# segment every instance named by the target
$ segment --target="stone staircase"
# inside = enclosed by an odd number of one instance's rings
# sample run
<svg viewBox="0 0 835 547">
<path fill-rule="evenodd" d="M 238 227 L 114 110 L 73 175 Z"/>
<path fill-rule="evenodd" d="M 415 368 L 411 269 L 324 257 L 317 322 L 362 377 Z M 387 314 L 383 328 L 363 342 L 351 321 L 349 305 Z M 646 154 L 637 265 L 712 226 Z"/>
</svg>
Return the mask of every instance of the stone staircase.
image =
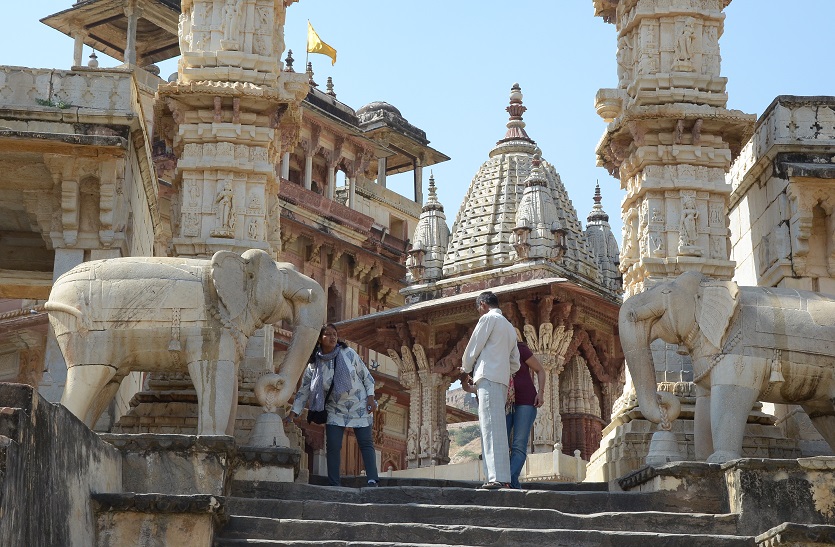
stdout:
<svg viewBox="0 0 835 547">
<path fill-rule="evenodd" d="M 756 537 L 739 533 L 739 515 L 726 512 L 722 497 L 698 496 L 686 500 L 677 492 L 610 492 L 604 484 L 539 484 L 524 490 L 477 491 L 477 483 L 420 479 L 402 480 L 383 478 L 379 488 L 357 487 L 333 488 L 314 484 L 274 483 L 263 487 L 251 482 L 235 482 L 225 504 L 228 520 L 215 539 L 216 547 L 243 545 L 400 546 L 444 545 L 497 546 L 567 546 L 714 547 L 828 545 L 835 543 L 835 526 L 791 526 Z"/>
</svg>

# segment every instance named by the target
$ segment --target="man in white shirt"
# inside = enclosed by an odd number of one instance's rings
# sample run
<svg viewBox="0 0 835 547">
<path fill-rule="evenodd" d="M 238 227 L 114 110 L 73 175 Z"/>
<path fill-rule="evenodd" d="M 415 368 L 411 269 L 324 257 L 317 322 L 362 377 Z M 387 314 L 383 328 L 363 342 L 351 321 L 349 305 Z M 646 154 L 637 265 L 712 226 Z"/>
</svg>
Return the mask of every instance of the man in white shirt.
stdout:
<svg viewBox="0 0 835 547">
<path fill-rule="evenodd" d="M 476 387 L 479 404 L 478 410 L 483 450 L 483 458 L 487 472 L 487 482 L 480 488 L 493 489 L 509 487 L 510 477 L 509 449 L 506 429 L 505 406 L 510 377 L 521 367 L 515 328 L 503 315 L 499 307 L 498 299 L 494 293 L 487 291 L 480 294 L 476 300 L 476 308 L 481 315 L 462 357 L 462 369 L 464 373 L 471 374 Z"/>
</svg>

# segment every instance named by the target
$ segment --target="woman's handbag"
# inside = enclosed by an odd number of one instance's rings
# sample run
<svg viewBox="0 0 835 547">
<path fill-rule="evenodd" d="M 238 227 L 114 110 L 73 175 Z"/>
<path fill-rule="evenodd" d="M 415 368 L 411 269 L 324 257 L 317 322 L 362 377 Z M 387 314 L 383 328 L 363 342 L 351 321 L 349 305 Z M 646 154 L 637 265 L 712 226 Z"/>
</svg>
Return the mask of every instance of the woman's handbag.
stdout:
<svg viewBox="0 0 835 547">
<path fill-rule="evenodd" d="M 308 408 L 307 421 L 308 423 L 321 424 L 325 424 L 327 421 L 327 416 L 328 416 L 326 407 L 328 399 L 332 391 L 334 382 L 333 381 L 326 395 L 324 405 L 322 411 L 313 411 Z"/>
</svg>

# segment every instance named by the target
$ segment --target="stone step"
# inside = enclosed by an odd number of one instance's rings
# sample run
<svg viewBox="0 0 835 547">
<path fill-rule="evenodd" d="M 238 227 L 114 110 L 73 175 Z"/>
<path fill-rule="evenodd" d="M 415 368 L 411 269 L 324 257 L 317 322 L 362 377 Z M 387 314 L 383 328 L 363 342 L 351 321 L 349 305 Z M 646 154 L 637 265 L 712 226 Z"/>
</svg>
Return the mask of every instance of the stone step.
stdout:
<svg viewBox="0 0 835 547">
<path fill-rule="evenodd" d="M 575 514 L 610 512 L 654 511 L 676 513 L 727 513 L 721 501 L 697 497 L 685 501 L 673 492 L 636 493 L 632 492 L 565 491 L 533 490 L 479 490 L 471 488 L 449 487 L 444 488 L 415 486 L 364 488 L 326 487 L 297 483 L 260 483 L 240 481 L 233 483 L 231 496 L 244 498 L 294 500 L 298 501 L 313 500 L 346 503 L 398 504 L 413 503 L 432 505 L 477 505 L 499 507 L 554 509 Z"/>
<path fill-rule="evenodd" d="M 481 485 L 481 481 L 422 478 L 391 478 L 383 476 L 379 480 L 380 486 L 421 486 L 442 488 L 446 487 L 477 488 Z M 522 483 L 522 489 L 527 490 L 572 491 L 596 491 L 605 492 L 609 490 L 608 484 L 603 482 L 538 482 L 534 483 Z M 342 477 L 341 482 L 343 487 L 361 488 L 367 486 L 367 477 L 361 476 Z M 312 485 L 329 486 L 328 477 L 319 475 L 310 475 L 308 483 Z"/>
<path fill-rule="evenodd" d="M 358 504 L 317 501 L 262 500 L 240 498 L 227 498 L 227 514 L 238 516 L 290 519 L 318 519 L 325 515 L 331 520 L 345 522 L 358 521 L 372 523 L 388 523 L 392 522 L 447 525 L 465 523 L 472 526 L 511 528 L 627 531 L 737 535 L 737 514 L 687 514 L 663 512 L 609 512 L 580 515 L 549 509 L 538 509 L 511 507 L 411 504 L 400 505 L 388 504 Z"/>
<path fill-rule="evenodd" d="M 482 546 L 511 545 L 518 547 L 564 546 L 579 547 L 617 546 L 652 547 L 755 547 L 754 538 L 714 534 L 680 534 L 641 532 L 554 529 L 514 529 L 465 525 L 416 524 L 353 522 L 336 522 L 328 520 L 309 520 L 232 516 L 216 541 L 215 545 L 235 545 L 228 540 L 246 540 L 250 546 L 258 539 L 264 545 L 299 545 L 305 542 L 315 542 L 319 545 L 355 545 L 359 542 L 384 542 L 390 545 L 413 544 Z"/>
</svg>

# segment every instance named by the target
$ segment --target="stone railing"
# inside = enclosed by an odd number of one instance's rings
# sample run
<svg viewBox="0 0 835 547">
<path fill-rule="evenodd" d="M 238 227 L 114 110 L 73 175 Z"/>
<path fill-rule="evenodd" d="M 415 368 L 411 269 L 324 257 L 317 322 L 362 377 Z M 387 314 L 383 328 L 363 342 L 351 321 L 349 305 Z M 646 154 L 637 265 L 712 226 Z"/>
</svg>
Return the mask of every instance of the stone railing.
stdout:
<svg viewBox="0 0 835 547">
<path fill-rule="evenodd" d="M 134 114 L 135 100 L 133 96 L 132 71 L 127 69 L 84 69 L 70 70 L 40 69 L 12 66 L 0 66 L 0 103 L 3 109 L 23 110 L 44 109 L 55 109 L 77 113 L 93 113 L 90 111 L 105 111 L 126 116 Z"/>
<path fill-rule="evenodd" d="M 414 201 L 388 188 L 381 186 L 374 181 L 363 179 L 357 179 L 356 193 L 371 200 L 376 200 L 408 215 L 417 218 L 421 212 L 421 206 Z"/>
<path fill-rule="evenodd" d="M 331 200 L 315 192 L 306 189 L 285 179 L 282 179 L 279 192 L 280 199 L 316 213 L 316 214 L 340 224 L 356 230 L 361 233 L 370 234 L 374 219 L 364 214 L 349 208 L 336 201 Z"/>
</svg>

